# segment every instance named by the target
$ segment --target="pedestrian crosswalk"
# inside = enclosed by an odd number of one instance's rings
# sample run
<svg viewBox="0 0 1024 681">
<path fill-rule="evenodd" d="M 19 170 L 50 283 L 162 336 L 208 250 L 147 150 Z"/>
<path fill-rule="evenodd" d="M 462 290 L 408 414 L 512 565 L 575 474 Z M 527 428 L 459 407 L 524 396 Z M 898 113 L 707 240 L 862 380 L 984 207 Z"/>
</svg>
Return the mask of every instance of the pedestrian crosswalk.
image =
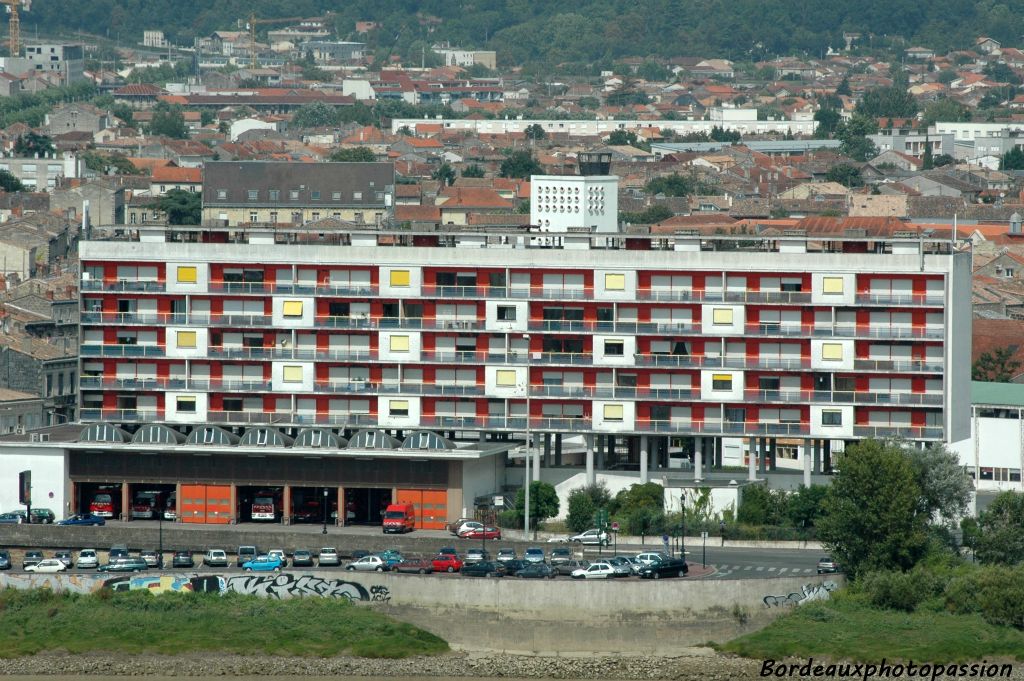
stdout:
<svg viewBox="0 0 1024 681">
<path fill-rule="evenodd" d="M 713 576 L 722 577 L 733 575 L 741 576 L 760 576 L 764 577 L 773 576 L 796 576 L 815 573 L 815 569 L 811 568 L 802 569 L 798 568 L 763 566 L 741 565 L 718 565 Z"/>
</svg>

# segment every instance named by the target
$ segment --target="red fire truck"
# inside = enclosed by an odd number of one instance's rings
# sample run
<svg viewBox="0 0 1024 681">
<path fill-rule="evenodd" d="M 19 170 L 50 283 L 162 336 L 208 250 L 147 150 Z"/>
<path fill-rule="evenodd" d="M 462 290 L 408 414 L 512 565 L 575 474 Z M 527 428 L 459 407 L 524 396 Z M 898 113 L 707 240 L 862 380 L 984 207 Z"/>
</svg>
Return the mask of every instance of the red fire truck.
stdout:
<svg viewBox="0 0 1024 681">
<path fill-rule="evenodd" d="M 275 490 L 265 490 L 258 490 L 254 495 L 251 507 L 251 519 L 254 521 L 275 521 L 279 519 L 280 515 L 283 511 L 281 493 Z"/>
<path fill-rule="evenodd" d="M 105 518 L 114 519 L 120 517 L 121 505 L 121 490 L 119 485 L 101 485 L 97 487 L 89 505 L 89 510 L 91 514 Z"/>
</svg>

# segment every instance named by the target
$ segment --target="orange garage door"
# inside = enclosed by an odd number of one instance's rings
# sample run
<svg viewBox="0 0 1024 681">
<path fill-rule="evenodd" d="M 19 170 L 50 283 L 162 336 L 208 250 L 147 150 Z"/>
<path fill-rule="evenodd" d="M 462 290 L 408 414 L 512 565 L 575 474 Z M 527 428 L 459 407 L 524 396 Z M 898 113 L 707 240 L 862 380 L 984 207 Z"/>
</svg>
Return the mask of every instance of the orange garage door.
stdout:
<svg viewBox="0 0 1024 681">
<path fill-rule="evenodd" d="M 444 529 L 447 516 L 447 490 L 421 490 L 399 489 L 397 503 L 409 503 L 413 505 L 416 518 L 416 527 L 420 529 Z"/>
<path fill-rule="evenodd" d="M 182 485 L 179 503 L 181 521 L 187 523 L 229 524 L 232 516 L 230 486 L 222 485 Z"/>
</svg>

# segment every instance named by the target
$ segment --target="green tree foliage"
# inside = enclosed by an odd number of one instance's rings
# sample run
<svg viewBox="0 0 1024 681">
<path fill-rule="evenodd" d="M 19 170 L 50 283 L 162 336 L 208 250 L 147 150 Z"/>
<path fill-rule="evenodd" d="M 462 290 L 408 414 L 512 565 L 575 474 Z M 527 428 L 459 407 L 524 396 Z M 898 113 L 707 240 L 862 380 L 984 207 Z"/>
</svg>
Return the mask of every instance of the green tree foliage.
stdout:
<svg viewBox="0 0 1024 681">
<path fill-rule="evenodd" d="M 443 162 L 432 174 L 432 179 L 440 181 L 443 186 L 451 186 L 456 180 L 456 172 L 448 162 Z"/>
<path fill-rule="evenodd" d="M 741 135 L 738 131 L 732 130 L 727 130 L 718 126 L 713 126 L 709 136 L 711 141 L 718 142 L 722 142 L 735 143 L 741 141 Z"/>
<path fill-rule="evenodd" d="M 971 121 L 971 115 L 970 110 L 955 100 L 948 98 L 940 98 L 928 104 L 923 111 L 920 126 L 922 128 L 927 128 L 932 126 L 937 122 L 950 122 Z"/>
<path fill-rule="evenodd" d="M 0 170 L 0 189 L 6 192 L 16 192 L 23 191 L 24 187 L 18 178 L 14 174 L 7 170 Z"/>
<path fill-rule="evenodd" d="M 508 155 L 500 164 L 499 173 L 501 177 L 527 179 L 532 175 L 541 174 L 543 170 L 540 164 L 530 151 L 524 150 L 517 150 Z"/>
<path fill-rule="evenodd" d="M 371 148 L 363 146 L 357 147 L 349 147 L 337 149 L 330 154 L 328 160 L 334 162 L 372 162 L 376 161 L 376 156 Z"/>
<path fill-rule="evenodd" d="M 14 147 L 15 154 L 19 156 L 31 157 L 37 154 L 41 156 L 55 153 L 55 148 L 50 137 L 33 132 L 30 132 L 19 137 L 16 141 Z"/>
<path fill-rule="evenodd" d="M 967 511 L 973 487 L 971 480 L 961 464 L 958 455 L 948 450 L 944 445 L 934 443 L 923 449 L 909 445 L 903 447 L 911 464 L 920 493 L 919 499 L 918 512 L 936 523 L 951 529 L 956 521 Z"/>
<path fill-rule="evenodd" d="M 790 496 L 787 511 L 789 521 L 794 527 L 803 528 L 815 526 L 824 513 L 824 501 L 829 486 L 823 485 L 812 485 L 808 486 L 801 486 L 798 491 Z"/>
<path fill-rule="evenodd" d="M 770 525 L 777 526 L 786 524 L 789 513 L 789 496 L 782 490 L 769 490 L 765 484 L 746 485 L 742 490 L 741 502 L 737 514 L 737 522 L 754 525 Z"/>
<path fill-rule="evenodd" d="M 932 146 L 926 136 L 925 149 L 922 158 L 922 170 L 931 170 L 935 168 Z"/>
<path fill-rule="evenodd" d="M 541 125 L 535 123 L 527 126 L 524 131 L 527 138 L 533 140 L 542 140 L 547 137 L 547 133 Z"/>
<path fill-rule="evenodd" d="M 617 129 L 610 133 L 606 141 L 609 146 L 633 146 L 638 147 L 641 143 L 635 132 Z"/>
<path fill-rule="evenodd" d="M 615 497 L 611 510 L 614 514 L 623 516 L 643 507 L 655 509 L 659 514 L 664 512 L 664 489 L 662 485 L 654 482 L 639 484 L 634 484 L 629 487 L 618 492 Z"/>
<path fill-rule="evenodd" d="M 1024 150 L 1015 146 L 1010 150 L 1003 154 L 1000 160 L 1000 170 L 1020 170 L 1024 169 Z"/>
<path fill-rule="evenodd" d="M 336 126 L 341 122 L 337 108 L 321 101 L 315 101 L 304 105 L 294 112 L 292 123 L 296 128 L 312 128 Z"/>
<path fill-rule="evenodd" d="M 1003 383 L 1010 382 L 1018 374 L 1021 367 L 1021 362 L 1015 359 L 1013 350 L 1009 347 L 1000 347 L 990 351 L 986 351 L 980 354 L 972 366 L 972 380 L 978 381 Z"/>
<path fill-rule="evenodd" d="M 877 155 L 877 150 L 875 146 L 866 136 L 877 132 L 877 125 L 873 119 L 855 113 L 848 122 L 840 122 L 835 131 L 835 137 L 841 141 L 840 151 L 854 160 L 864 162 Z"/>
<path fill-rule="evenodd" d="M 991 80 L 1000 83 L 1005 83 L 1013 85 L 1021 85 L 1021 78 L 1007 64 L 994 60 L 987 63 L 983 69 L 983 73 Z"/>
<path fill-rule="evenodd" d="M 567 527 L 574 532 L 579 533 L 591 528 L 595 527 L 594 521 L 595 513 L 601 509 L 607 509 L 610 503 L 610 495 L 606 486 L 602 484 L 595 484 L 572 490 L 568 497 L 568 508 L 566 522 Z"/>
<path fill-rule="evenodd" d="M 852 93 L 848 77 L 844 76 L 836 90 L 835 94 L 850 97 Z"/>
<path fill-rule="evenodd" d="M 907 91 L 901 80 L 897 79 L 893 86 L 874 88 L 866 91 L 856 110 L 857 113 L 872 119 L 883 118 L 911 118 L 917 115 L 918 109 L 917 101 Z"/>
<path fill-rule="evenodd" d="M 163 64 L 156 66 L 137 68 L 132 71 L 126 79 L 131 83 L 144 83 L 162 86 L 169 82 L 179 81 L 192 75 L 193 70 L 190 61 L 180 61 L 173 64 Z"/>
<path fill-rule="evenodd" d="M 79 158 L 85 163 L 86 167 L 95 172 L 103 174 L 134 175 L 141 173 L 124 154 L 114 153 L 108 155 L 90 150 L 80 152 Z"/>
<path fill-rule="evenodd" d="M 668 197 L 678 197 L 696 195 L 709 195 L 721 193 L 721 189 L 715 185 L 710 184 L 704 181 L 695 173 L 684 175 L 674 174 L 654 178 L 645 185 L 645 192 L 654 195 L 661 194 Z"/>
<path fill-rule="evenodd" d="M 1024 563 L 1024 494 L 1008 491 L 999 494 L 986 509 L 979 514 L 975 544 L 977 559 L 983 563 L 1010 565 Z"/>
<path fill-rule="evenodd" d="M 158 208 L 167 214 L 170 225 L 197 225 L 201 223 L 201 193 L 172 189 L 158 201 Z"/>
<path fill-rule="evenodd" d="M 849 188 L 863 186 L 864 183 L 859 168 L 847 163 L 841 163 L 830 167 L 825 176 L 827 181 L 839 183 Z"/>
<path fill-rule="evenodd" d="M 200 111 L 200 121 L 202 126 L 207 126 L 211 124 L 216 120 L 216 116 L 214 112 L 208 109 L 204 109 Z"/>
<path fill-rule="evenodd" d="M 835 109 L 822 107 L 814 114 L 814 119 L 818 124 L 815 130 L 815 137 L 819 139 L 828 139 L 835 131 L 841 120 L 841 115 Z"/>
<path fill-rule="evenodd" d="M 662 204 L 655 204 L 640 212 L 620 212 L 618 221 L 633 224 L 654 224 L 672 217 L 674 214 L 671 209 Z"/>
<path fill-rule="evenodd" d="M 548 483 L 533 480 L 530 484 L 530 510 L 531 526 L 536 528 L 537 522 L 559 515 L 559 499 L 555 488 Z M 515 509 L 520 520 L 525 514 L 525 490 L 521 488 L 516 492 Z"/>
<path fill-rule="evenodd" d="M 484 168 L 479 165 L 474 163 L 466 166 L 463 168 L 461 173 L 462 177 L 471 178 L 483 178 L 485 174 Z"/>
<path fill-rule="evenodd" d="M 928 525 L 929 517 L 921 511 L 921 491 L 916 478 L 913 464 L 900 446 L 887 442 L 865 440 L 847 447 L 839 459 L 837 473 L 826 495 L 824 503 L 825 514 L 817 524 L 818 536 L 829 551 L 853 576 L 871 570 L 910 569 L 925 554 L 929 539 Z"/>
<path fill-rule="evenodd" d="M 936 168 L 956 163 L 955 158 L 947 154 L 940 154 L 934 157 L 933 163 Z"/>
<path fill-rule="evenodd" d="M 188 129 L 185 123 L 183 114 L 180 106 L 171 106 L 161 101 L 153 110 L 153 117 L 149 127 L 151 134 L 164 136 L 176 139 L 184 139 L 188 137 Z"/>
</svg>

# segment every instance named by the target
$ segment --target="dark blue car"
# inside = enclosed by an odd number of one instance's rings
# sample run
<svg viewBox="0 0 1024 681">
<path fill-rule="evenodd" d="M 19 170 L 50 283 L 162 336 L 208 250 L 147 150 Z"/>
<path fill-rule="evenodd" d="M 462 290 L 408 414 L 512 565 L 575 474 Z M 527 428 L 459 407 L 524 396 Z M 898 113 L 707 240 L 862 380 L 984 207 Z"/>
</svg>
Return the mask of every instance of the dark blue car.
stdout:
<svg viewBox="0 0 1024 681">
<path fill-rule="evenodd" d="M 84 525 L 101 526 L 105 525 L 105 518 L 86 513 L 84 514 L 76 514 L 57 522 L 58 525 Z"/>
</svg>

